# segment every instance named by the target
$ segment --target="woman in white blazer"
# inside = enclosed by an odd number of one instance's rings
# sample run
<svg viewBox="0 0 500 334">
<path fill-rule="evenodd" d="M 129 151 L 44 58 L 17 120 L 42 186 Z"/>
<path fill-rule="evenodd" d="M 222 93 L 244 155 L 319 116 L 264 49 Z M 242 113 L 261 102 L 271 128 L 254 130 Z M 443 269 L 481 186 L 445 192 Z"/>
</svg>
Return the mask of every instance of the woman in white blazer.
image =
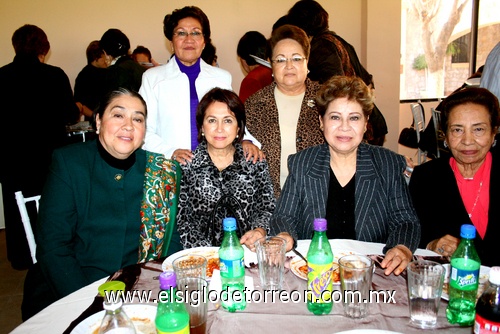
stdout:
<svg viewBox="0 0 500 334">
<path fill-rule="evenodd" d="M 215 87 L 231 89 L 231 74 L 227 71 L 207 64 L 201 58 L 201 54 L 206 44 L 210 44 L 210 27 L 208 18 L 200 8 L 193 6 L 187 6 L 166 15 L 164 21 L 164 35 L 171 41 L 174 55 L 167 64 L 149 69 L 144 73 L 141 87 L 139 91 L 147 103 L 148 109 L 147 132 L 145 138 L 144 149 L 163 154 L 183 164 L 192 160 L 194 150 L 198 144 L 195 114 L 198 103 L 206 92 Z M 260 145 L 253 137 L 249 136 L 247 132 L 243 145 L 247 160 L 251 159 L 255 162 L 258 158 L 263 158 L 262 152 L 253 143 Z"/>
</svg>

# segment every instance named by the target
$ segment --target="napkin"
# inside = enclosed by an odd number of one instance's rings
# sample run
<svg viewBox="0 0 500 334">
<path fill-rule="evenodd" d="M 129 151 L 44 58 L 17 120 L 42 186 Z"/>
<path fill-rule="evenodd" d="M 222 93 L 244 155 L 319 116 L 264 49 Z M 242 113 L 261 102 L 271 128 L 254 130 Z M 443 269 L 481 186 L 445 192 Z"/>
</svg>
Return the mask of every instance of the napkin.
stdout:
<svg viewBox="0 0 500 334">
<path fill-rule="evenodd" d="M 216 269 L 214 269 L 210 282 L 209 289 L 211 291 L 216 291 L 220 293 L 222 290 L 222 285 L 221 281 L 220 270 Z M 247 291 L 251 291 L 255 290 L 253 282 L 253 278 L 249 276 L 245 276 L 245 286 L 247 289 Z"/>
</svg>

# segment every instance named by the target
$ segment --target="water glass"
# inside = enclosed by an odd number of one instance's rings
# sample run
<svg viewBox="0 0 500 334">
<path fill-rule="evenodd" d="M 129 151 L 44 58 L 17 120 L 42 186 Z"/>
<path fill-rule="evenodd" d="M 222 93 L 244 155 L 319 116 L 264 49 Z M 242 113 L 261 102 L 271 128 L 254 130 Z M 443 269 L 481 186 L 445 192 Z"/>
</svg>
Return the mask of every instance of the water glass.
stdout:
<svg viewBox="0 0 500 334">
<path fill-rule="evenodd" d="M 190 319 L 190 334 L 206 334 L 206 328 L 208 312 L 208 283 L 205 279 L 198 277 L 184 277 L 177 281 L 177 290 L 182 292 L 183 297 Z"/>
<path fill-rule="evenodd" d="M 195 254 L 189 254 L 178 257 L 174 260 L 172 264 L 174 270 L 176 274 L 177 280 L 177 284 L 179 284 L 179 280 L 186 277 L 199 277 L 204 279 L 206 278 L 207 260 L 204 256 Z"/>
<path fill-rule="evenodd" d="M 282 288 L 284 276 L 284 266 L 286 258 L 286 240 L 280 237 L 272 236 L 267 236 L 261 238 L 255 242 L 255 249 L 256 249 L 261 285 L 264 290 L 281 290 Z"/>
<path fill-rule="evenodd" d="M 443 266 L 437 262 L 422 260 L 411 262 L 407 268 L 407 277 L 410 317 L 410 323 L 414 326 L 421 328 L 432 328 L 436 326 L 439 306 L 441 297 L 445 270 Z"/>
<path fill-rule="evenodd" d="M 367 315 L 370 302 L 370 294 L 374 264 L 373 260 L 369 257 L 362 255 L 355 255 L 354 254 L 344 256 L 339 259 L 339 266 L 343 307 L 344 309 L 344 315 L 351 318 L 362 318 Z"/>
</svg>

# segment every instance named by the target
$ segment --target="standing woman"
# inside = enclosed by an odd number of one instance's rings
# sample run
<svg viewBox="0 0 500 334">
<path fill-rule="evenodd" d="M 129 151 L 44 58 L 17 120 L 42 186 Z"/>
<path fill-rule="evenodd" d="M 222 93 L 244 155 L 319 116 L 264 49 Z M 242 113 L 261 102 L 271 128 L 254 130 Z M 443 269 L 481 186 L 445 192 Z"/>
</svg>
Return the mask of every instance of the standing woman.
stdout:
<svg viewBox="0 0 500 334">
<path fill-rule="evenodd" d="M 161 153 L 183 164 L 192 160 L 194 151 L 199 143 L 196 122 L 196 110 L 199 102 L 205 93 L 215 87 L 231 89 L 231 73 L 217 67 L 212 66 L 201 59 L 202 52 L 206 45 L 211 44 L 211 32 L 208 17 L 200 8 L 193 6 L 187 6 L 166 15 L 164 19 L 164 34 L 171 43 L 174 55 L 167 64 L 149 69 L 144 74 L 141 87 L 139 91 L 146 101 L 150 112 L 147 123 L 147 130 L 144 148 L 151 151 Z M 246 157 L 255 161 L 262 156 L 260 151 L 250 140 L 243 143 Z M 248 139 L 254 140 L 253 136 Z"/>
<path fill-rule="evenodd" d="M 449 147 L 451 155 L 430 161 L 416 167 L 411 177 L 409 187 L 422 227 L 422 238 L 419 247 L 429 249 L 445 256 L 451 256 L 457 247 L 460 240 L 460 228 L 462 224 L 473 224 L 477 231 L 475 243 L 482 264 L 489 266 L 498 265 L 498 238 L 500 231 L 500 159 L 495 138 L 500 124 L 499 103 L 495 95 L 486 88 L 465 88 L 450 95 L 441 103 L 441 127 L 445 135 L 445 144 Z"/>
<path fill-rule="evenodd" d="M 177 174 L 179 166 L 162 155 L 140 149 L 144 139 L 147 110 L 145 102 L 137 93 L 122 88 L 106 95 L 96 110 L 96 127 L 98 139 L 67 146 L 55 151 L 46 184 L 42 193 L 36 233 L 38 262 L 29 270 L 25 282 L 22 309 L 23 321 L 53 302 L 97 280 L 110 275 L 119 269 L 132 264 L 162 257 L 181 249 L 175 225 Z"/>
<path fill-rule="evenodd" d="M 177 220 L 182 243 L 185 248 L 201 246 L 220 246 L 223 234 L 222 221 L 223 217 L 231 216 L 237 219 L 238 233 L 241 242 L 252 248 L 255 241 L 266 235 L 269 227 L 269 221 L 275 206 L 275 201 L 267 161 L 261 161 L 254 164 L 246 161 L 241 143 L 245 127 L 245 112 L 243 103 L 233 91 L 218 88 L 214 88 L 207 93 L 200 102 L 196 118 L 200 143 L 194 152 L 192 162 L 182 166 L 183 174 L 179 199 L 179 212 Z"/>
<path fill-rule="evenodd" d="M 247 126 L 252 134 L 261 144 L 269 165 L 275 196 L 279 197 L 283 185 L 288 174 L 287 163 L 288 156 L 304 149 L 324 142 L 324 137 L 319 128 L 318 112 L 315 102 L 316 94 L 319 89 L 319 84 L 311 81 L 307 78 L 307 64 L 310 51 L 309 38 L 303 30 L 295 26 L 289 25 L 283 25 L 273 31 L 270 41 L 272 67 L 274 83 L 265 87 L 248 98 L 245 103 L 245 107 L 247 114 Z"/>
</svg>

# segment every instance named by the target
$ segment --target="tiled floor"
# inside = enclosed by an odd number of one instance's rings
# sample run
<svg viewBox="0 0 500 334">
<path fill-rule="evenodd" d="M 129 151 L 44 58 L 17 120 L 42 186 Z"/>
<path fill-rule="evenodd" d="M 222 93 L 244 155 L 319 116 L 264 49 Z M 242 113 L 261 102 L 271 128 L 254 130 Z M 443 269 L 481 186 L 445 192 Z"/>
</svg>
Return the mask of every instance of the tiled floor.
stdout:
<svg viewBox="0 0 500 334">
<path fill-rule="evenodd" d="M 21 305 L 23 293 L 23 285 L 27 270 L 20 271 L 12 269 L 10 263 L 7 259 L 6 248 L 5 230 L 0 228 L 0 301 L 0 334 L 6 334 L 10 332 L 22 322 L 21 317 Z"/>
</svg>

